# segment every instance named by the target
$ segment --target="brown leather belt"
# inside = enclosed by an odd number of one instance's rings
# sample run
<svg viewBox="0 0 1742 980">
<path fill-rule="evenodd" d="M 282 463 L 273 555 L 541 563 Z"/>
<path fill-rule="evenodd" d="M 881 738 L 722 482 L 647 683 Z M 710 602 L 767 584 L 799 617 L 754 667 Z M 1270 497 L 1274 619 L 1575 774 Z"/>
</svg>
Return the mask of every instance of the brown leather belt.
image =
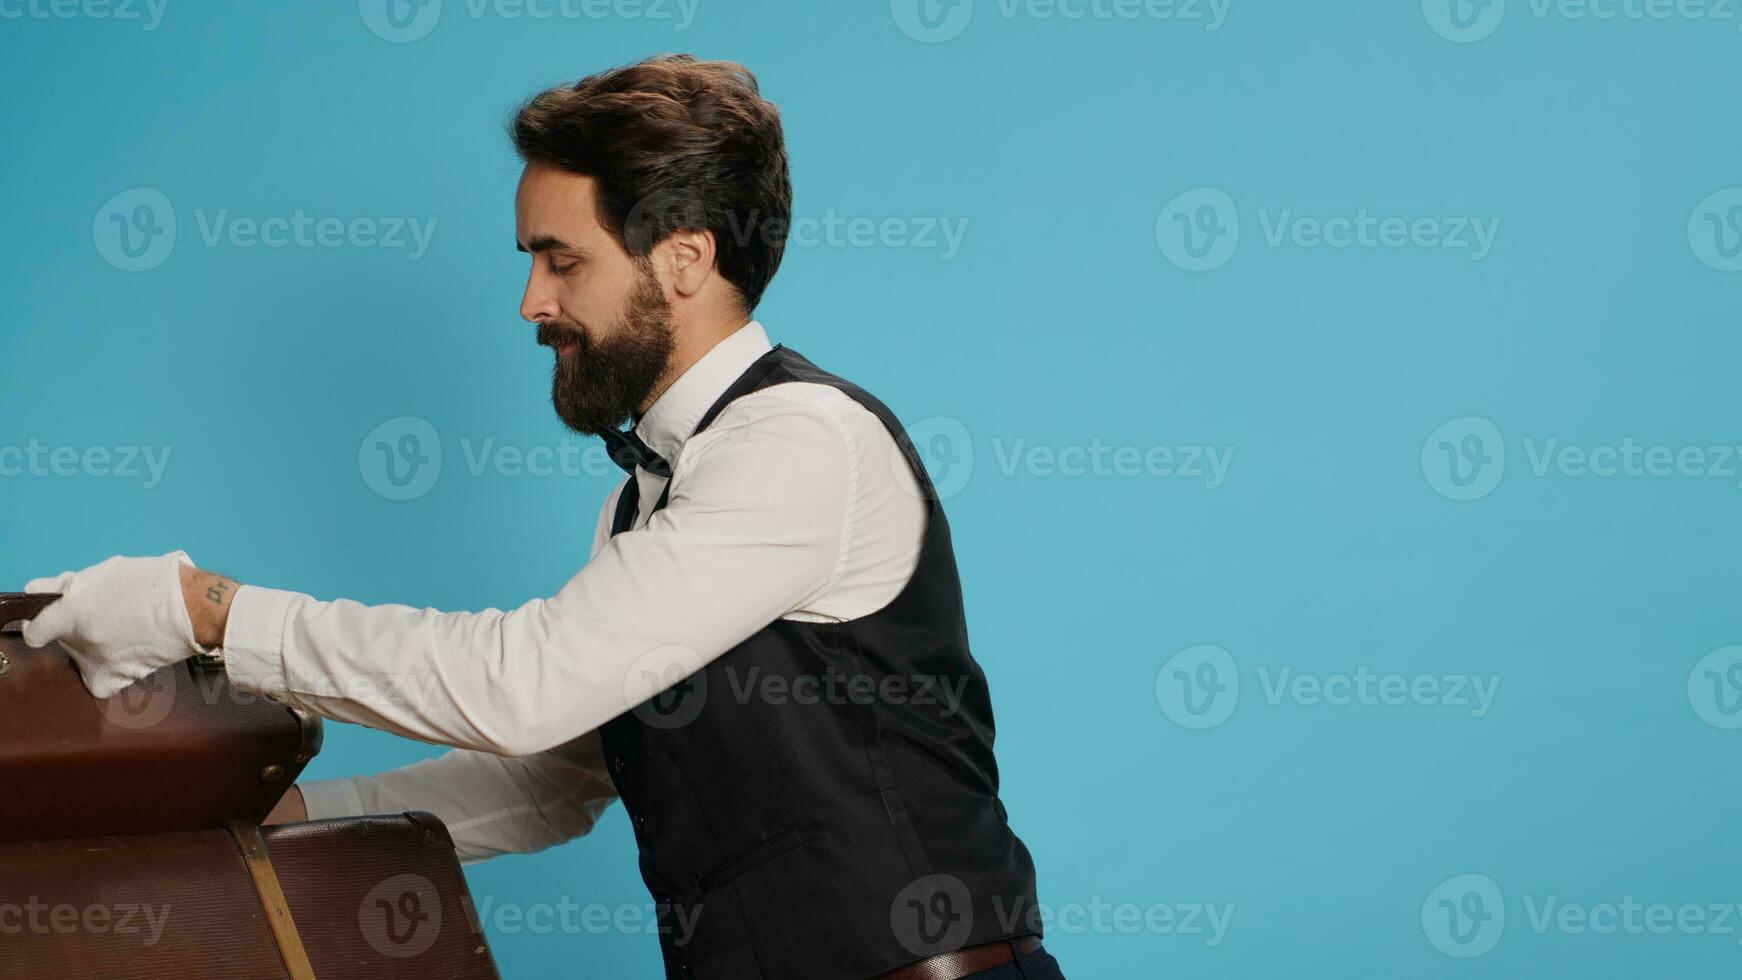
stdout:
<svg viewBox="0 0 1742 980">
<path fill-rule="evenodd" d="M 1031 954 L 1042 946 L 1040 938 L 1030 936 L 1014 940 L 1004 940 L 966 948 L 950 953 L 934 956 L 878 976 L 873 980 L 955 980 L 1011 963 L 1019 956 Z"/>
</svg>

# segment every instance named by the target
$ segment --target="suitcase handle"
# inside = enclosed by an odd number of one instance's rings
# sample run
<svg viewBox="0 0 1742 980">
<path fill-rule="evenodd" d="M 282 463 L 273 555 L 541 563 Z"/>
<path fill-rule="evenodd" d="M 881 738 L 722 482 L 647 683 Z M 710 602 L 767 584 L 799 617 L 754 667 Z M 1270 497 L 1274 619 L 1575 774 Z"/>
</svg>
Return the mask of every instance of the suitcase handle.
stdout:
<svg viewBox="0 0 1742 980">
<path fill-rule="evenodd" d="M 11 633 L 19 633 L 18 625 L 33 618 L 49 605 L 61 598 L 61 593 L 0 593 L 0 632 Z"/>
<path fill-rule="evenodd" d="M 0 634 L 21 634 L 20 624 L 35 617 L 45 608 L 61 597 L 60 593 L 0 593 Z M 0 677 L 7 673 L 11 664 L 4 651 L 0 651 Z"/>
<path fill-rule="evenodd" d="M 62 597 L 61 593 L 0 593 L 0 635 L 20 635 L 22 623 L 34 618 L 50 605 Z M 222 661 L 214 655 L 199 655 L 188 659 L 188 669 L 196 674 L 224 671 Z M 0 651 L 0 675 L 4 675 L 10 667 L 10 660 Z"/>
</svg>

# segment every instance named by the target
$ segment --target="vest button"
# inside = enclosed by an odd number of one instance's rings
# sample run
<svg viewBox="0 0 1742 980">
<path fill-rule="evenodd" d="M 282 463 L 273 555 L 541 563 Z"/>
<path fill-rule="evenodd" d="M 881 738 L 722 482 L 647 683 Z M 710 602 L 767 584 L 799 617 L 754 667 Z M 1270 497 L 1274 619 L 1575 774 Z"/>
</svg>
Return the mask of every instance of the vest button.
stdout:
<svg viewBox="0 0 1742 980">
<path fill-rule="evenodd" d="M 613 763 L 616 772 L 622 773 L 625 767 L 621 757 L 614 757 Z"/>
</svg>

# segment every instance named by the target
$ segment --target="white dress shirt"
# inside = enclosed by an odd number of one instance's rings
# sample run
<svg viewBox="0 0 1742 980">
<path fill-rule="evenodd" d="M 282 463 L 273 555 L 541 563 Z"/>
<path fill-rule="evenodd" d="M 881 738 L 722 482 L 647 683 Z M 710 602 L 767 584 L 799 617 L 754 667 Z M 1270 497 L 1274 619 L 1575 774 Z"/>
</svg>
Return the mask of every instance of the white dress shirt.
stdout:
<svg viewBox="0 0 1742 980">
<path fill-rule="evenodd" d="M 834 387 L 809 383 L 776 384 L 732 401 L 704 432 L 690 437 L 703 412 L 770 346 L 762 326 L 753 320 L 726 337 L 678 378 L 641 418 L 635 431 L 672 466 L 669 503 L 651 514 L 667 480 L 638 468 L 639 510 L 632 530 L 609 535 L 620 486 L 602 506 L 589 560 L 557 593 L 506 612 L 449 613 L 397 605 L 371 606 L 252 586 L 237 590 L 225 638 L 226 669 L 234 685 L 337 719 L 458 748 L 442 756 L 373 776 L 308 783 L 302 787 L 310 818 L 418 810 L 433 812 L 449 826 L 462 860 L 539 850 L 588 832 L 616 794 L 604 770 L 598 727 L 726 652 L 778 618 L 817 622 L 861 618 L 893 600 L 917 567 L 927 512 L 917 482 L 881 421 Z"/>
</svg>

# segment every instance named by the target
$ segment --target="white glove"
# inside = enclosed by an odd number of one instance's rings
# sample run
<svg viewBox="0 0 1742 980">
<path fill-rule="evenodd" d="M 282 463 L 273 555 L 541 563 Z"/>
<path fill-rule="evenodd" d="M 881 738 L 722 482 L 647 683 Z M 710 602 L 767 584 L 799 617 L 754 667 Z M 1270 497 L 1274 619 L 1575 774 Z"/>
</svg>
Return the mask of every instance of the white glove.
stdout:
<svg viewBox="0 0 1742 980">
<path fill-rule="evenodd" d="M 64 595 L 25 625 L 23 637 L 29 647 L 41 647 L 57 641 L 75 662 L 86 687 L 94 697 L 106 700 L 159 669 L 200 653 L 181 587 L 180 566 L 194 564 L 185 552 L 178 551 L 154 558 L 113 557 L 81 571 L 30 581 L 26 592 L 59 592 Z"/>
</svg>

